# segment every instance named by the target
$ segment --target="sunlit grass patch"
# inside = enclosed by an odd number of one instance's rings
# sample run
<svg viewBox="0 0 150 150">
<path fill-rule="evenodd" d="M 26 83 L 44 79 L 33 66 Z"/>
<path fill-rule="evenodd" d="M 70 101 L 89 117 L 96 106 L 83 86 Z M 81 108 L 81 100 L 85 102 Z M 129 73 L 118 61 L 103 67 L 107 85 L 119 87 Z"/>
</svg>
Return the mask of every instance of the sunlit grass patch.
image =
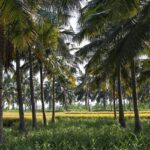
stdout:
<svg viewBox="0 0 150 150">
<path fill-rule="evenodd" d="M 106 111 L 102 111 L 104 112 L 56 112 L 56 118 L 112 118 L 114 117 L 114 113 L 112 111 L 108 112 Z M 4 119 L 19 119 L 19 113 L 17 112 L 4 112 Z M 140 111 L 140 117 L 143 118 L 150 118 L 150 111 Z M 32 119 L 32 115 L 31 112 L 25 112 L 25 119 L 30 119 L 28 120 Z M 125 117 L 132 117 L 130 118 L 134 117 L 134 115 L 133 111 L 129 111 L 131 112 L 125 112 Z M 43 117 L 42 112 L 37 112 L 36 114 L 37 120 L 42 120 Z M 52 116 L 51 112 L 47 112 L 46 115 L 48 120 L 51 119 L 51 114 Z M 117 111 L 117 116 L 119 116 L 118 112 Z"/>
</svg>

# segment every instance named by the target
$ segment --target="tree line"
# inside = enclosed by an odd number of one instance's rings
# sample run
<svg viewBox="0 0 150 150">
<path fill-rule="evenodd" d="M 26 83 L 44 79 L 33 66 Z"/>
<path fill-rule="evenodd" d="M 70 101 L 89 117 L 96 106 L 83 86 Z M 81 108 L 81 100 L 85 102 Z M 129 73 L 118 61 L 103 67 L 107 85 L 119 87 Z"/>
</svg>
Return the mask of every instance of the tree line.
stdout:
<svg viewBox="0 0 150 150">
<path fill-rule="evenodd" d="M 89 97 L 94 100 L 103 97 L 104 107 L 106 100 L 108 90 L 113 100 L 114 116 L 116 116 L 116 99 L 119 98 L 119 122 L 122 127 L 126 127 L 122 97 L 133 100 L 133 104 L 135 123 L 135 131 L 139 131 L 142 129 L 139 116 L 138 103 L 138 95 L 144 101 L 149 98 L 150 94 L 149 79 L 149 59 L 150 55 L 149 48 L 149 32 L 150 28 L 149 23 L 150 18 L 149 14 L 150 8 L 150 2 L 143 0 L 95 0 L 87 1 L 84 7 L 81 6 L 82 1 L 74 0 L 20 0 L 0 0 L 1 15 L 0 16 L 0 42 L 1 46 L 0 55 L 0 144 L 3 140 L 3 99 L 5 91 L 10 90 L 3 86 L 5 72 L 12 74 L 16 85 L 17 101 L 19 108 L 20 131 L 24 131 L 25 127 L 24 111 L 23 107 L 24 99 L 28 94 L 30 99 L 29 102 L 31 106 L 32 114 L 32 127 L 37 128 L 36 110 L 35 105 L 36 98 L 34 77 L 39 73 L 40 79 L 40 97 L 42 105 L 43 122 L 46 127 L 47 122 L 45 110 L 44 91 L 44 78 L 51 82 L 52 116 L 52 122 L 55 123 L 55 98 L 60 95 L 55 93 L 61 88 L 63 92 L 64 106 L 66 94 L 73 92 L 79 100 L 84 98 L 87 106 L 89 105 Z M 78 23 L 79 27 L 79 32 L 75 34 L 69 22 L 70 12 L 74 10 L 78 11 L 79 17 Z M 77 80 L 75 76 L 78 66 L 83 60 L 87 62 L 85 69 L 85 73 L 80 78 L 80 84 L 73 90 L 76 85 Z M 81 42 L 86 39 L 90 43 L 78 49 L 74 56 L 70 53 L 70 49 L 74 49 L 72 42 Z M 25 81 L 25 74 L 28 74 L 28 80 Z M 27 88 L 23 89 L 25 85 L 29 85 Z M 27 90 L 25 96 L 23 90 Z M 144 55 L 145 59 L 141 59 Z M 47 86 L 46 90 L 50 89 Z M 12 81 L 12 87 L 14 87 L 13 83 Z"/>
<path fill-rule="evenodd" d="M 17 100 L 19 107 L 19 111 L 20 129 L 22 132 L 25 128 L 24 110 L 23 107 L 22 82 L 26 71 L 29 75 L 29 83 L 30 87 L 28 93 L 30 96 L 30 100 L 32 112 L 32 124 L 33 128 L 37 128 L 37 121 L 36 117 L 35 102 L 34 83 L 33 76 L 37 73 L 35 72 L 40 72 L 40 87 L 41 91 L 40 95 L 42 104 L 42 108 L 44 123 L 46 126 L 46 119 L 43 92 L 43 82 L 44 76 L 47 76 L 48 80 L 52 80 L 53 94 L 53 106 L 55 101 L 55 82 L 59 77 L 64 84 L 66 79 L 69 84 L 74 84 L 74 77 L 72 71 L 71 71 L 74 65 L 73 57 L 70 53 L 68 44 L 65 39 L 73 36 L 73 32 L 70 28 L 68 21 L 70 11 L 78 7 L 79 7 L 79 1 L 59 1 L 47 0 L 49 1 L 29 0 L 1 0 L 0 3 L 1 12 L 0 19 L 0 41 L 1 45 L 0 58 L 0 144 L 3 140 L 3 91 L 6 91 L 3 88 L 3 82 L 4 72 L 13 72 L 16 83 Z M 54 122 L 54 112 L 55 106 L 53 109 L 52 121 Z M 66 29 L 64 25 L 68 24 L 69 28 L 70 29 Z M 22 67 L 22 61 L 25 61 L 24 65 Z M 13 68 L 14 62 L 16 66 Z"/>
</svg>

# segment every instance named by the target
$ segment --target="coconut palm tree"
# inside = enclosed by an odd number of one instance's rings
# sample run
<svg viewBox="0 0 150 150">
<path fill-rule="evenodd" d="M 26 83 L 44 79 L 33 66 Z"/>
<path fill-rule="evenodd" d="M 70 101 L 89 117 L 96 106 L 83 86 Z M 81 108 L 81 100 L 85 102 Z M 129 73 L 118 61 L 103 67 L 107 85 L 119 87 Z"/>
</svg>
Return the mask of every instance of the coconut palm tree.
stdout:
<svg viewBox="0 0 150 150">
<path fill-rule="evenodd" d="M 3 16 L 2 23 L 4 19 L 8 25 L 12 27 L 9 30 L 9 32 L 11 37 L 11 41 L 13 46 L 15 50 L 16 60 L 17 74 L 16 72 L 17 81 L 18 99 L 19 103 L 20 129 L 23 130 L 24 128 L 24 121 L 23 104 L 21 90 L 20 63 L 20 51 L 24 48 L 28 49 L 28 45 L 32 46 L 31 42 L 33 39 L 32 40 L 33 35 L 29 27 L 30 27 L 32 18 L 31 11 L 33 4 L 35 4 L 39 1 L 17 0 L 1 0 L 0 2 L 1 12 L 2 18 Z M 65 1 L 47 1 L 51 3 L 48 3 L 54 7 L 52 8 L 57 8 L 57 12 L 57 13 L 61 12 L 65 13 L 65 10 L 70 10 L 78 6 L 79 6 L 79 1 L 75 1 L 75 0 L 68 1 L 64 0 Z M 0 99 L 1 97 L 0 106 L 0 142 L 2 138 L 2 91 L 1 89 L 0 92 Z M 0 64 L 0 79 L 0 83 L 2 83 L 3 75 L 3 66 L 1 61 Z M 6 44 L 7 45 L 8 44 L 10 47 L 10 43 L 5 43 L 4 41 L 7 41 L 1 38 L 1 42 Z M 33 115 L 34 124 L 33 127 L 36 123 L 35 122 L 35 115 Z M 2 26 L 1 35 L 3 35 L 3 23 Z M 0 61 L 1 60 L 3 59 L 3 55 L 0 55 L 1 57 Z M 59 7 L 57 6 L 61 6 L 62 9 L 58 9 Z M 32 76 L 32 67 L 31 69 L 31 78 Z M 2 84 L 0 86 L 2 90 L 2 88 Z M 58 11 L 58 10 L 60 10 L 62 11 Z M 10 31 L 12 31 L 14 32 L 10 32 Z M 33 90 L 32 87 L 31 90 Z M 32 61 L 31 64 L 32 66 Z M 33 93 L 32 96 L 33 98 Z"/>
<path fill-rule="evenodd" d="M 35 102 L 34 97 L 34 92 L 33 77 L 33 72 L 32 57 L 32 51 L 30 47 L 29 48 L 29 59 L 30 73 L 30 84 L 31 98 L 32 113 L 32 124 L 33 128 L 36 128 L 37 127 L 36 118 Z"/>
<path fill-rule="evenodd" d="M 47 124 L 46 116 L 45 111 L 44 97 L 44 93 L 43 80 L 44 79 L 43 74 L 43 66 L 42 62 L 38 62 L 40 63 L 40 84 L 41 98 L 42 106 L 43 118 L 44 126 L 48 125 Z"/>
<path fill-rule="evenodd" d="M 121 43 L 118 50 L 117 51 L 117 55 L 121 57 L 118 57 L 114 56 L 118 63 L 123 63 L 123 61 L 128 60 L 131 64 L 131 69 L 132 87 L 132 95 L 134 108 L 135 120 L 135 131 L 140 131 L 141 129 L 141 125 L 140 125 L 138 108 L 137 101 L 136 83 L 135 68 L 135 57 L 139 54 L 139 50 L 143 50 L 143 44 L 148 38 L 149 40 L 149 28 L 150 30 L 149 21 L 149 13 L 150 3 L 148 2 L 146 2 L 143 8 L 137 17 L 137 19 L 135 24 L 124 38 Z M 131 42 L 131 37 L 132 39 L 134 34 L 135 38 Z"/>
<path fill-rule="evenodd" d="M 13 31 L 10 35 L 12 43 L 15 49 L 16 59 L 16 65 L 17 71 L 16 75 L 17 81 L 17 85 L 18 97 L 19 107 L 20 125 L 20 129 L 23 130 L 24 128 L 24 119 L 23 104 L 21 88 L 20 69 L 20 49 L 27 47 L 27 46 L 31 41 L 31 31 L 29 34 L 29 26 L 31 25 L 30 20 L 31 17 L 29 12 L 28 5 L 29 4 L 24 1 L 17 1 L 19 0 L 13 1 L 5 1 L 1 0 L 0 5 L 2 9 L 2 16 L 3 16 L 6 23 L 10 27 L 9 32 L 10 34 L 10 31 Z"/>
<path fill-rule="evenodd" d="M 38 11 L 40 21 L 42 17 L 42 23 L 38 26 L 41 28 L 38 28 L 39 36 L 39 41 L 41 41 L 42 46 L 42 50 L 45 49 L 54 49 L 57 47 L 57 41 L 58 40 L 59 45 L 60 43 L 62 44 L 60 48 L 60 45 L 57 50 L 61 51 L 60 52 L 65 54 L 65 52 L 66 46 L 64 43 L 64 42 L 60 36 L 58 39 L 57 39 L 58 35 L 58 32 L 57 32 L 59 28 L 56 28 L 56 25 L 61 26 L 65 23 L 70 16 L 69 14 L 70 10 L 71 10 L 81 6 L 80 5 L 79 1 L 72 0 L 70 1 L 62 0 L 64 1 L 53 1 L 49 0 L 51 1 L 45 1 L 44 3 L 40 3 L 42 4 L 39 10 Z M 44 124 L 46 124 L 46 117 L 44 112 L 44 108 L 43 91 L 43 87 L 42 70 L 42 66 L 44 66 L 43 61 L 43 57 L 41 54 L 38 58 L 40 64 L 41 88 L 41 93 L 42 107 Z M 72 32 L 67 32 L 63 30 L 63 31 L 60 32 L 64 34 L 70 33 L 69 34 Z M 67 56 L 69 54 L 67 53 L 66 53 Z M 54 80 L 53 84 L 55 82 Z M 54 97 L 54 93 L 53 96 Z M 52 99 L 54 100 L 54 98 Z M 59 9 L 60 8 L 62 9 Z M 45 19 L 46 18 L 48 19 Z"/>
<path fill-rule="evenodd" d="M 3 83 L 4 71 L 4 67 L 6 71 L 7 69 L 10 65 L 10 63 L 13 59 L 12 54 L 14 52 L 14 48 L 11 42 L 10 41 L 10 36 L 9 38 L 8 34 L 9 36 L 8 29 L 5 25 L 5 22 L 3 17 L 0 17 L 1 22 L 0 25 L 0 42 L 1 46 L 0 55 L 0 144 L 2 144 L 3 140 Z"/>
</svg>

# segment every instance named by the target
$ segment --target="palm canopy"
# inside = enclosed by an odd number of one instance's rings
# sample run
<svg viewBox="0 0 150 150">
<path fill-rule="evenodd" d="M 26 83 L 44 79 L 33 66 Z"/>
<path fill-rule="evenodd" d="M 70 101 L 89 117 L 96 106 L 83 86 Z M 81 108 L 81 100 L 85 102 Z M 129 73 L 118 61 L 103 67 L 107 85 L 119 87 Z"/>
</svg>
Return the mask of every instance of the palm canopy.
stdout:
<svg viewBox="0 0 150 150">
<path fill-rule="evenodd" d="M 81 48 L 76 54 L 85 58 L 89 57 L 89 61 L 87 66 L 88 70 L 92 69 L 92 71 L 95 65 L 97 71 L 98 69 L 100 73 L 101 68 L 112 68 L 113 63 L 116 64 L 124 63 L 126 59 L 127 60 L 132 59 L 138 52 L 138 50 L 142 49 L 144 40 L 148 39 L 148 34 L 147 30 L 149 29 L 149 2 L 142 3 L 142 8 L 138 0 L 136 4 L 135 1 L 133 6 L 135 7 L 129 7 L 127 4 L 129 13 L 125 18 L 123 16 L 121 21 L 118 17 L 116 22 L 116 18 L 110 18 L 106 14 L 105 19 L 104 24 L 99 26 L 99 21 L 96 23 L 92 23 L 91 19 L 88 23 L 88 17 L 92 18 L 95 12 L 90 10 L 91 9 L 96 7 L 98 5 L 92 5 L 92 7 L 88 6 L 88 5 L 84 8 L 83 15 L 81 13 L 81 26 L 82 30 L 79 32 L 75 38 L 79 40 L 79 41 L 87 37 L 90 39 L 90 43 L 87 45 Z M 88 32 L 82 32 L 85 26 L 85 28 L 89 25 L 91 29 L 92 30 L 93 30 L 91 33 L 89 29 L 85 30 Z M 101 27 L 105 27 L 103 32 L 98 32 L 97 29 L 101 31 Z M 89 11 L 89 14 L 84 16 L 84 12 Z M 100 4 L 105 6 L 105 4 L 101 2 L 99 2 Z M 111 21 L 110 22 L 107 27 L 107 21 Z M 108 4 L 111 1 L 107 1 Z M 93 2 L 91 0 L 91 2 L 89 4 Z M 105 11 L 102 13 L 106 13 Z M 95 34 L 93 37 L 93 33 Z M 110 67 L 106 66 L 110 65 Z M 111 5 L 110 3 L 109 8 Z M 132 1 L 131 4 L 133 4 Z M 95 20 L 95 18 L 92 19 Z M 122 7 L 124 6 L 123 4 Z M 103 71 L 106 72 L 108 71 Z"/>
<path fill-rule="evenodd" d="M 129 32 L 119 44 L 117 49 L 116 50 L 117 55 L 116 55 L 115 59 L 117 60 L 117 63 L 121 62 L 121 60 L 123 61 L 128 58 L 129 59 L 131 59 L 136 56 L 137 53 L 138 55 L 139 50 L 144 49 L 143 47 L 145 46 L 144 42 L 148 40 L 149 40 L 150 26 L 150 21 L 149 23 L 150 18 L 149 14 L 150 8 L 150 2 L 147 2 L 144 7 L 143 9 L 137 17 L 137 19 L 134 26 L 131 28 Z M 120 57 L 117 57 L 118 56 Z"/>
<path fill-rule="evenodd" d="M 1 50 L 0 48 L 1 61 L 0 59 L 1 63 L 6 67 L 4 68 L 8 68 L 10 66 L 10 62 L 11 62 L 13 58 L 11 54 L 12 53 L 14 52 L 14 48 L 11 42 L 11 39 L 9 35 L 9 32 L 6 27 L 2 18 L 0 18 L 0 23 L 1 21 L 0 26 L 0 40 Z"/>
<path fill-rule="evenodd" d="M 139 9 L 139 0 L 133 0 L 129 2 L 128 0 L 115 0 L 103 1 L 93 0 L 89 2 L 88 3 L 81 11 L 81 16 L 79 20 L 79 24 L 81 25 L 81 31 L 76 35 L 76 39 L 79 41 L 83 40 L 83 38 L 91 39 L 96 38 L 97 38 L 103 33 L 110 27 L 114 25 L 116 26 L 119 23 L 124 23 L 128 18 L 132 18 L 133 17 L 138 13 Z"/>
<path fill-rule="evenodd" d="M 5 23 L 5 27 L 8 31 L 9 35 L 9 37 L 11 40 L 11 42 L 15 50 L 23 50 L 23 49 L 28 47 L 33 41 L 33 39 L 36 39 L 36 34 L 33 28 L 34 28 L 33 21 L 31 13 L 31 11 L 29 8 L 30 4 L 26 1 L 15 0 L 5 1 L 1 0 L 3 1 L 0 1 L 1 13 L 2 19 L 3 19 Z M 11 55 L 13 55 L 12 53 Z"/>
</svg>

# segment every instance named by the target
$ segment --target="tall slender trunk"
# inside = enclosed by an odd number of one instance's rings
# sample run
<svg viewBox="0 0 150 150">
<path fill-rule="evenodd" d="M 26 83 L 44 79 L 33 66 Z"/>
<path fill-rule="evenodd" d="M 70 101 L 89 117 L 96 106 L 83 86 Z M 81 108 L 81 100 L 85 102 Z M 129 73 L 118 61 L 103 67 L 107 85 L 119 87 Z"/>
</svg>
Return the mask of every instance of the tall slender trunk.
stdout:
<svg viewBox="0 0 150 150">
<path fill-rule="evenodd" d="M 113 93 L 112 91 L 113 95 L 113 105 L 114 115 L 114 119 L 118 118 L 117 117 L 116 112 L 116 91 L 115 82 L 115 78 L 113 81 Z"/>
<path fill-rule="evenodd" d="M 118 73 L 118 91 L 119 105 L 119 120 L 121 127 L 125 127 L 124 128 L 126 127 L 124 116 L 124 112 L 123 108 L 122 99 L 121 84 L 121 70 L 120 69 L 122 68 L 119 68 Z"/>
<path fill-rule="evenodd" d="M 1 63 L 2 58 L 0 58 L 0 144 L 2 144 L 3 140 L 3 96 L 2 92 L 3 86 L 3 68 L 2 61 Z"/>
<path fill-rule="evenodd" d="M 12 110 L 16 109 L 15 108 L 15 103 L 13 101 L 12 106 Z"/>
<path fill-rule="evenodd" d="M 105 91 L 103 91 L 104 92 L 103 103 L 103 107 L 105 111 L 106 109 L 106 96 Z"/>
<path fill-rule="evenodd" d="M 67 111 L 67 107 L 66 98 L 66 90 L 64 86 L 63 91 L 63 103 L 65 111 Z"/>
<path fill-rule="evenodd" d="M 85 101 L 85 105 L 88 111 L 90 112 L 89 99 L 89 95 L 88 97 L 89 93 L 88 89 L 86 89 Z"/>
<path fill-rule="evenodd" d="M 51 111 L 52 108 L 51 99 L 49 101 L 49 110 Z"/>
<path fill-rule="evenodd" d="M 20 66 L 20 55 L 17 49 L 16 54 L 16 76 L 17 90 L 17 94 L 19 107 L 19 111 L 20 125 L 20 130 L 24 130 L 25 126 L 24 117 L 23 102 L 22 94 L 21 81 Z"/>
<path fill-rule="evenodd" d="M 132 105 L 131 99 L 132 98 L 128 97 L 129 105 L 129 110 L 132 111 L 131 105 Z"/>
<path fill-rule="evenodd" d="M 88 111 L 90 112 L 91 111 L 90 106 L 90 104 L 89 97 L 87 102 L 88 104 Z"/>
<path fill-rule="evenodd" d="M 52 105 L 52 123 L 55 123 L 55 76 L 53 74 L 53 84 L 52 91 L 53 89 L 52 93 L 53 92 Z"/>
<path fill-rule="evenodd" d="M 30 72 L 30 86 L 31 100 L 32 114 L 32 127 L 35 128 L 37 127 L 36 118 L 35 102 L 34 99 L 34 93 L 33 78 L 33 73 L 32 60 L 32 56 L 31 49 L 29 46 L 29 58 Z"/>
<path fill-rule="evenodd" d="M 84 92 L 86 92 L 85 95 L 85 106 L 87 109 L 88 101 L 88 97 L 87 90 Z"/>
<path fill-rule="evenodd" d="M 43 66 L 41 61 L 40 64 L 40 75 L 41 89 L 41 100 L 42 106 L 43 120 L 44 126 L 48 125 L 47 124 L 46 116 L 45 111 L 44 97 L 43 90 L 44 92 L 43 87 Z"/>
<path fill-rule="evenodd" d="M 135 67 L 135 63 L 133 58 L 131 65 L 131 71 L 132 85 L 132 94 L 133 100 L 134 110 L 135 124 L 135 131 L 140 131 L 141 129 L 141 125 L 139 117 L 138 104 L 137 95 L 136 86 L 136 82 Z"/>
<path fill-rule="evenodd" d="M 113 108 L 112 107 L 112 97 L 110 95 L 109 98 L 110 108 L 111 112 Z"/>
</svg>

